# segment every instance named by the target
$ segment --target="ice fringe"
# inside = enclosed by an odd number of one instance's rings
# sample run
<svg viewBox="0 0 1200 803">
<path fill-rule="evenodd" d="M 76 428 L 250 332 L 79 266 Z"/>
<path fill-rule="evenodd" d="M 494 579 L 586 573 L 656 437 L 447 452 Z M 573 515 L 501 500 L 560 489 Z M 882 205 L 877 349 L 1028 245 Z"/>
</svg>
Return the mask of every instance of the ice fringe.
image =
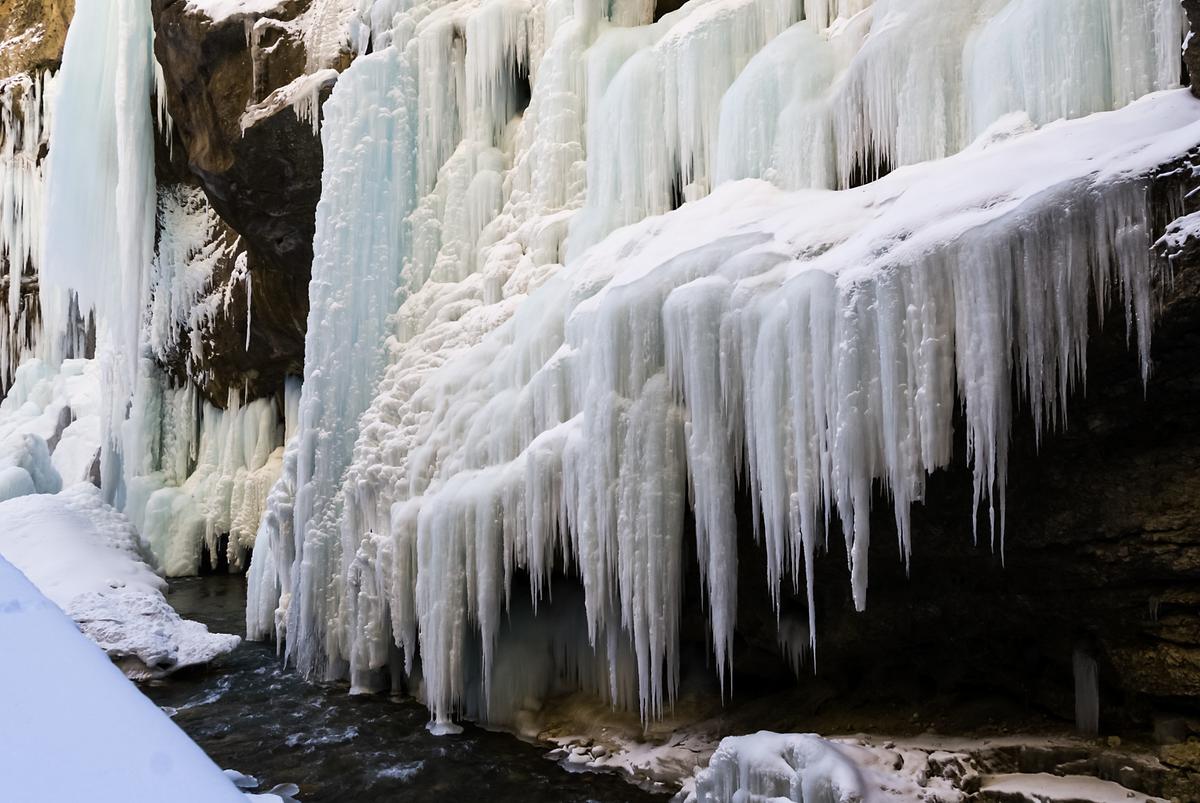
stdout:
<svg viewBox="0 0 1200 803">
<path fill-rule="evenodd" d="M 902 557 L 909 555 L 909 507 L 922 496 L 926 473 L 949 463 L 956 406 L 962 404 L 977 503 L 1000 540 L 1008 437 L 1016 403 L 1027 405 L 1040 432 L 1061 423 L 1070 390 L 1082 380 L 1090 303 L 1105 311 L 1115 284 L 1147 372 L 1153 299 L 1146 193 L 1151 172 L 1196 145 L 1196 103 L 1180 94 L 1154 96 L 1124 111 L 1034 131 L 1037 123 L 1109 108 L 1176 82 L 1180 15 L 1172 3 L 1085 2 L 1073 18 L 1052 17 L 1061 37 L 1108 35 L 1101 67 L 1121 79 L 1098 97 L 1075 68 L 1037 73 L 1053 37 L 1029 41 L 1007 15 L 1035 13 L 1035 4 L 972 1 L 935 15 L 930 4 L 692 2 L 652 26 L 644 3 L 594 4 L 476 2 L 375 4 L 357 18 L 353 40 L 374 50 L 344 73 L 325 109 L 326 174 L 318 228 L 300 429 L 259 535 L 248 632 L 284 638 L 289 655 L 308 674 L 349 675 L 356 690 L 377 689 L 401 662 L 441 729 L 459 712 L 497 721 L 522 704 L 517 694 L 497 694 L 497 667 L 520 663 L 543 692 L 572 683 L 656 717 L 675 697 L 684 525 L 690 505 L 718 672 L 729 667 L 736 606 L 735 492 L 747 488 L 776 595 L 786 580 L 809 594 L 807 635 L 816 639 L 811 566 L 830 529 L 843 530 L 856 605 L 866 604 L 869 506 L 880 488 L 892 498 Z M 1021 94 L 998 106 L 964 81 L 990 61 L 1010 66 Z M 580 576 L 582 620 L 562 596 L 541 612 L 556 570 Z M 787 189 L 851 186 L 893 167 L 895 173 L 851 192 L 784 191 L 758 181 L 714 182 L 762 176 Z M 541 644 L 526 624 L 532 616 L 557 633 L 560 621 L 570 638 Z M 519 571 L 528 575 L 529 595 L 512 594 Z M 530 105 L 521 112 L 522 75 L 529 79 Z"/>
</svg>

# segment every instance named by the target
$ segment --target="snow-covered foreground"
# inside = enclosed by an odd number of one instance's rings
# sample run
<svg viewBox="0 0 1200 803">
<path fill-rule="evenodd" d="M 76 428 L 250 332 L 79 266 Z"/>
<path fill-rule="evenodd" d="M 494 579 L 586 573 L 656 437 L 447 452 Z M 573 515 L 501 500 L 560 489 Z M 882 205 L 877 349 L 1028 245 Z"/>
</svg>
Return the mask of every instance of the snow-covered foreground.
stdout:
<svg viewBox="0 0 1200 803">
<path fill-rule="evenodd" d="M 0 555 L 20 569 L 39 589 L 77 623 L 84 634 L 106 651 L 130 677 L 140 679 L 160 676 L 184 667 L 205 663 L 233 649 L 240 642 L 237 636 L 211 633 L 200 623 L 182 619 L 162 596 L 167 584 L 151 566 L 152 558 L 126 517 L 102 501 L 99 489 L 82 482 L 57 494 L 35 494 L 0 502 Z"/>
<path fill-rule="evenodd" d="M 8 562 L 0 558 L 0 644 L 4 645 L 0 668 L 0 799 L 18 801 L 85 800 L 95 803 L 166 800 L 211 803 L 246 800 L 215 764 L 176 726 L 115 669 L 103 654 L 85 639 L 59 608 Z"/>
</svg>

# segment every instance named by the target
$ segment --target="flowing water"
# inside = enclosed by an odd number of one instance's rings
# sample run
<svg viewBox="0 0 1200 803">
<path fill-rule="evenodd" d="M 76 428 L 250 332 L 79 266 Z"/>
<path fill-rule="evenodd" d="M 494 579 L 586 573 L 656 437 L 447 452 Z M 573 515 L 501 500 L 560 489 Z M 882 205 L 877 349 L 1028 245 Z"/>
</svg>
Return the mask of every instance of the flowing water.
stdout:
<svg viewBox="0 0 1200 803">
<path fill-rule="evenodd" d="M 301 803 L 328 801 L 507 801 L 560 803 L 666 801 L 666 797 L 644 791 L 613 775 L 571 772 L 546 757 L 546 750 L 509 736 L 466 726 L 462 735 L 435 737 L 426 732 L 427 710 L 417 702 L 380 695 L 351 696 L 345 683 L 311 684 L 281 664 L 273 644 L 245 642 L 217 665 L 144 686 L 145 693 L 166 711 L 219 765 L 259 778 L 262 790 L 287 781 L 299 785 Z M 238 576 L 212 576 L 173 581 L 169 599 L 182 616 L 203 622 L 216 632 L 244 632 L 245 578 Z"/>
</svg>

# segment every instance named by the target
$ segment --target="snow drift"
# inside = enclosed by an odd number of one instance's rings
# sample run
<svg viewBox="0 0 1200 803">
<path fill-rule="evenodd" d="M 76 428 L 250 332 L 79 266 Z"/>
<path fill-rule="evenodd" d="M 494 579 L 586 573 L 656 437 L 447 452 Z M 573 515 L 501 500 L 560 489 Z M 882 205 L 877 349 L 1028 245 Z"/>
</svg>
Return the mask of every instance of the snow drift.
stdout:
<svg viewBox="0 0 1200 803">
<path fill-rule="evenodd" d="M 84 482 L 55 495 L 38 494 L 0 502 L 0 553 L 78 624 L 84 634 L 103 649 L 131 679 L 148 679 L 211 660 L 232 650 L 241 641 L 237 636 L 210 633 L 205 625 L 181 618 L 165 599 L 166 582 L 151 567 L 151 561 L 138 535 L 124 515 L 104 503 L 97 488 Z"/>
</svg>

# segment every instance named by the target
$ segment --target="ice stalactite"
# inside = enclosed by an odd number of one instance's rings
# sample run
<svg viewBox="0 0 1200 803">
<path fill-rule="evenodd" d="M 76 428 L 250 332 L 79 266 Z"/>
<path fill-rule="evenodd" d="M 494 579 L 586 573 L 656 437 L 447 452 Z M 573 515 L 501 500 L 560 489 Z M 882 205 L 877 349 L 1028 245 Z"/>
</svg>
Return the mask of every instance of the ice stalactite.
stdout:
<svg viewBox="0 0 1200 803">
<path fill-rule="evenodd" d="M 49 97 L 53 90 L 53 74 L 46 72 L 36 76 L 20 75 L 7 79 L 0 88 L 0 227 L 0 250 L 7 270 L 2 283 L 5 289 L 0 305 L 0 395 L 7 393 L 21 360 L 34 356 L 51 357 L 46 351 L 51 345 L 48 338 L 42 338 L 38 299 L 35 284 L 41 260 L 41 223 L 44 163 L 42 152 L 48 136 L 50 104 Z M 56 299 L 47 299 L 47 306 L 53 306 Z"/>
<path fill-rule="evenodd" d="M 44 336 L 51 339 L 70 329 L 69 318 L 48 313 L 45 298 L 77 299 L 67 310 L 92 311 L 96 322 L 97 355 L 104 397 L 97 416 L 102 446 L 99 479 L 106 496 L 130 514 L 168 574 L 191 574 L 200 569 L 203 549 L 214 567 L 225 560 L 235 568 L 244 564 L 271 488 L 282 470 L 283 403 L 271 399 L 245 400 L 231 391 L 224 410 L 202 400 L 191 381 L 169 380 L 160 366 L 175 363 L 190 377 L 203 370 L 204 342 L 215 319 L 228 312 L 233 284 L 249 285 L 245 256 L 199 190 L 175 186 L 156 187 L 154 164 L 155 118 L 164 135 L 170 131 L 161 70 L 154 59 L 150 4 L 144 0 L 80 0 L 69 31 L 54 98 L 39 279 L 43 302 Z M 219 281 L 218 268 L 233 261 L 232 277 Z M 48 373 L 64 355 L 60 352 L 49 359 Z M 229 540 L 224 554 L 218 554 L 225 535 Z"/>
<path fill-rule="evenodd" d="M 671 210 L 685 200 L 693 200 L 707 194 L 712 184 L 711 160 L 716 150 L 720 102 L 727 89 L 754 54 L 800 18 L 801 10 L 796 0 L 709 1 L 689 3 L 650 26 L 609 30 L 588 55 L 588 91 L 592 99 L 587 132 L 589 154 L 587 207 L 572 225 L 571 253 L 578 253 L 619 226 Z"/>
<path fill-rule="evenodd" d="M 1100 714 L 1099 691 L 1099 671 L 1097 662 L 1085 649 L 1077 648 L 1073 655 L 1073 667 L 1075 694 L 1075 717 L 1077 731 L 1086 736 L 1094 737 L 1099 734 Z"/>
<path fill-rule="evenodd" d="M 1157 94 L 1119 112 L 1097 113 L 1176 82 L 1161 53 L 1179 45 L 1179 15 L 1173 3 L 1091 2 L 1072 18 L 1050 16 L 1062 36 L 1102 29 L 1109 38 L 1101 53 L 1066 53 L 1122 79 L 1094 105 L 1085 70 L 1037 73 L 1046 43 L 1005 23 L 1005 3 L 793 2 L 693 2 L 651 24 L 647 5 L 462 0 L 411 6 L 381 1 L 357 14 L 350 37 L 364 55 L 342 76 L 324 110 L 325 167 L 299 424 L 260 531 L 247 619 L 251 635 L 281 637 L 301 670 L 320 676 L 348 675 L 355 690 L 373 690 L 404 674 L 442 732 L 460 715 L 503 721 L 523 705 L 496 680 L 508 660 L 527 667 L 522 700 L 576 684 L 656 718 L 675 701 L 686 540 L 693 539 L 717 671 L 728 689 L 737 601 L 736 538 L 745 523 L 766 546 L 768 584 L 779 601 L 787 585 L 808 598 L 807 623 L 791 622 L 781 640 L 795 663 L 817 644 L 812 566 L 833 538 L 844 543 L 855 605 L 866 606 L 870 506 L 881 490 L 891 501 L 902 560 L 911 548 L 909 513 L 930 472 L 950 464 L 960 406 L 985 535 L 1001 547 L 1008 441 L 1016 409 L 1028 408 L 1040 433 L 1062 424 L 1067 396 L 1082 381 L 1092 293 L 1100 314 L 1119 296 L 1147 372 L 1155 274 L 1145 191 L 1153 170 L 1196 145 L 1200 110 L 1184 93 Z M 1019 92 L 992 110 L 968 79 L 1006 47 Z M 578 638 L 538 644 L 506 615 L 575 627 Z M 753 522 L 739 522 L 733 500 L 747 490 Z M 566 573 L 582 592 L 549 594 Z"/>
<path fill-rule="evenodd" d="M 304 386 L 299 440 L 286 465 L 282 492 L 264 522 L 264 533 L 274 546 L 272 583 L 281 596 L 250 615 L 252 633 L 287 629 L 289 648 L 306 670 L 333 673 L 342 671 L 321 636 L 328 614 L 343 604 L 335 595 L 313 592 L 354 562 L 360 539 L 345 529 L 348 519 L 369 528 L 390 515 L 387 502 L 365 498 L 344 509 L 343 476 L 355 451 L 374 454 L 387 446 L 365 435 L 356 447 L 357 420 L 375 397 L 380 371 L 401 345 L 415 357 L 406 374 L 385 380 L 410 385 L 453 351 L 470 346 L 496 323 L 472 312 L 498 297 L 519 263 L 556 268 L 567 223 L 557 212 L 582 200 L 582 110 L 572 102 L 582 83 L 580 54 L 596 29 L 558 14 L 524 20 L 520 4 L 475 9 L 475 3 L 414 6 L 369 37 L 376 51 L 360 58 L 341 78 L 324 110 L 325 178 L 318 220 Z M 453 43 L 462 30 L 496 38 L 472 55 Z M 545 94 L 522 97 L 537 65 Z M 498 34 L 470 20 L 502 17 Z M 480 109 L 468 112 L 467 96 L 489 99 Z M 345 483 L 346 492 L 366 483 L 350 477 Z M 405 294 L 410 300 L 388 325 Z M 525 276 L 526 289 L 539 282 Z"/>
<path fill-rule="evenodd" d="M 244 568 L 247 553 L 253 546 L 269 492 L 282 471 L 284 433 L 278 423 L 284 416 L 271 399 L 259 399 L 243 406 L 233 392 L 224 409 L 198 399 L 194 388 L 175 389 L 162 387 L 157 400 L 146 409 L 162 422 L 153 451 L 157 470 L 134 477 L 128 486 L 126 511 L 146 539 L 164 571 L 171 576 L 197 574 L 205 551 L 213 568 L 225 561 L 233 568 Z M 224 555 L 219 552 L 223 534 L 229 538 Z"/>
</svg>

